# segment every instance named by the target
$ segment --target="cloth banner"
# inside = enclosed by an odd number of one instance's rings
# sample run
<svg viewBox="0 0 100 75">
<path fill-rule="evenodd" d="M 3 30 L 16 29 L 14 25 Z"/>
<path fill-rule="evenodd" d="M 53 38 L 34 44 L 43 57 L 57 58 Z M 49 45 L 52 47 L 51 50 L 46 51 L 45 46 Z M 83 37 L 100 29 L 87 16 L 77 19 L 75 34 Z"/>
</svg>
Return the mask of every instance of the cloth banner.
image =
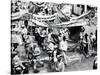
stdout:
<svg viewBox="0 0 100 75">
<path fill-rule="evenodd" d="M 33 14 L 33 19 L 41 22 L 43 21 L 47 21 L 56 19 L 57 13 L 53 14 L 55 15 L 51 15 L 45 16 L 37 15 Z"/>
</svg>

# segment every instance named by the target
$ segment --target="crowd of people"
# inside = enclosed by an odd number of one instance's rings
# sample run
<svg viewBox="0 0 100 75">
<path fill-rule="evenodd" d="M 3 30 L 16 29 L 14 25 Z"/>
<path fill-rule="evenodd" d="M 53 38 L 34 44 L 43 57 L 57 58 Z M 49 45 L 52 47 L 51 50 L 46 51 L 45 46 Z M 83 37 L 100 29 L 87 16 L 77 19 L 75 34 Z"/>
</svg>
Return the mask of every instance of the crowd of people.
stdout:
<svg viewBox="0 0 100 75">
<path fill-rule="evenodd" d="M 15 13 L 25 10 L 27 11 L 28 9 L 28 12 L 33 14 L 45 16 L 49 15 L 53 15 L 56 11 L 54 10 L 57 10 L 53 7 L 55 7 L 55 5 L 51 5 L 52 3 L 51 4 L 47 2 L 46 3 L 42 2 L 39 3 L 38 1 L 38 3 L 30 1 L 29 2 L 25 2 L 20 0 L 12 0 L 11 7 L 11 12 L 12 14 Z M 41 5 L 44 4 L 44 6 Z M 40 5 L 42 6 L 39 6 Z M 52 7 L 51 8 L 51 6 L 52 6 Z"/>
<path fill-rule="evenodd" d="M 25 74 L 29 73 L 30 70 L 34 73 L 40 72 L 40 70 L 39 68 L 43 67 L 45 64 L 44 60 L 50 61 L 48 62 L 51 64 L 48 64 L 49 69 L 53 71 L 51 72 L 60 72 L 64 71 L 66 66 L 67 66 L 68 62 L 66 57 L 67 55 L 68 49 L 70 52 L 70 48 L 68 47 L 68 43 L 70 32 L 68 29 L 69 28 L 64 28 L 58 29 L 58 34 L 55 33 L 53 27 L 45 27 L 36 25 L 32 25 L 35 23 L 32 23 L 31 27 L 29 24 L 30 20 L 24 19 L 26 20 L 20 19 L 16 21 L 13 21 L 12 19 L 11 24 L 12 24 L 11 29 L 11 70 L 12 74 L 14 74 L 25 73 Z M 97 44 L 97 30 L 95 34 L 93 33 L 88 34 L 83 31 L 81 32 L 80 33 L 80 38 L 77 44 L 75 44 L 74 50 L 78 52 L 80 54 L 82 54 L 87 58 L 92 55 L 91 54 L 90 51 L 96 52 Z M 18 1 L 14 3 L 12 1 L 12 8 L 11 13 L 15 13 L 20 11 L 23 10 L 27 10 L 30 12 L 28 13 L 40 14 L 36 12 L 39 11 L 45 11 L 45 14 L 49 14 L 49 15 L 54 13 L 55 11 L 51 8 L 47 10 L 48 7 L 47 6 L 44 10 L 41 8 L 39 9 L 35 7 L 34 9 L 34 5 L 33 2 L 30 2 L 29 5 L 19 0 Z M 45 57 L 49 57 L 49 60 L 45 59 Z M 52 13 L 50 13 L 51 9 L 54 12 Z M 44 59 L 42 59 L 42 56 L 44 56 Z M 13 24 L 14 22 L 14 26 Z M 21 4 L 22 3 L 24 4 Z M 23 5 L 25 6 L 22 6 Z M 16 24 L 18 25 L 15 25 Z"/>
<path fill-rule="evenodd" d="M 67 64 L 66 60 L 65 56 L 66 57 L 65 51 L 66 53 L 68 46 L 66 39 L 66 33 L 68 33 L 68 30 L 64 29 L 66 30 L 63 30 L 59 31 L 59 35 L 53 33 L 53 30 L 45 27 L 33 27 L 35 28 L 31 30 L 33 30 L 33 33 L 29 31 L 28 27 L 29 29 L 28 25 L 25 24 L 25 21 L 23 26 L 22 24 L 21 27 L 19 31 L 12 31 L 12 38 L 11 47 L 12 63 L 14 60 L 14 65 L 21 65 L 19 64 L 21 61 L 30 60 L 38 60 L 38 62 L 41 58 L 40 57 L 42 52 L 48 53 L 47 54 L 48 56 L 50 61 L 55 62 L 59 61 L 58 60 L 58 57 L 62 56 L 63 54 L 64 58 L 64 63 Z M 59 62 L 59 64 L 62 60 L 60 57 Z M 42 62 L 41 62 L 42 64 L 44 63 Z"/>
<path fill-rule="evenodd" d="M 54 63 L 58 64 L 56 65 L 57 71 L 59 68 L 59 71 L 64 71 L 65 64 L 66 66 L 67 64 L 66 52 L 68 51 L 68 45 L 67 41 L 68 41 L 69 32 L 67 28 L 63 29 L 61 29 L 59 30 L 59 34 L 55 34 L 51 28 L 50 29 L 45 27 L 40 27 L 36 26 L 38 27 L 34 26 L 31 33 L 30 30 L 28 26 L 24 20 L 24 23 L 21 27 L 19 31 L 12 31 L 12 35 L 11 50 L 12 48 L 11 52 L 12 60 L 14 67 L 18 67 L 20 66 L 24 68 L 24 65 L 22 65 L 22 61 L 28 61 L 32 62 L 30 64 L 33 69 L 37 69 L 36 61 L 38 61 L 41 65 L 45 65 L 44 64 L 41 60 L 41 55 L 43 52 L 47 54 L 49 58 L 49 61 L 53 63 Z M 88 33 L 81 32 L 80 35 L 80 39 L 78 43 L 80 43 L 79 46 L 80 44 L 80 48 L 81 54 L 82 52 L 85 57 L 89 57 L 90 55 L 89 51 L 91 50 L 95 51 L 96 49 L 95 50 L 97 43 L 97 34 L 90 33 L 90 35 L 86 34 Z M 33 62 L 35 63 L 32 63 Z M 63 69 L 60 69 L 61 68 Z"/>
<path fill-rule="evenodd" d="M 81 50 L 84 50 L 84 53 L 85 57 L 88 57 L 92 55 L 92 53 L 90 52 L 92 52 L 96 53 L 97 49 L 96 50 L 97 46 L 97 31 L 94 32 L 96 33 L 92 33 L 92 31 L 90 34 L 84 33 L 86 34 L 82 33 L 84 32 L 80 33 L 80 41 L 79 41 L 82 47 L 81 46 Z"/>
</svg>

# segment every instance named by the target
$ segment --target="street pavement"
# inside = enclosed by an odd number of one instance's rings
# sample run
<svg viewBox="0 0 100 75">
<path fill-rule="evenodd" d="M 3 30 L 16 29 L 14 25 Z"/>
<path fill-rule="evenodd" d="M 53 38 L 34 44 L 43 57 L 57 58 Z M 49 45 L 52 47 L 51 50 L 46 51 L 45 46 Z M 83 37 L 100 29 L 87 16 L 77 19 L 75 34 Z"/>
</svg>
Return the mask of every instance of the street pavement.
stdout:
<svg viewBox="0 0 100 75">
<path fill-rule="evenodd" d="M 76 71 L 82 71 L 89 70 L 93 70 L 93 65 L 94 57 L 88 57 L 90 58 L 85 58 L 80 61 L 73 61 L 66 66 L 65 68 L 65 72 Z M 48 66 L 48 64 L 51 64 L 47 61 L 44 62 L 44 67 L 42 67 L 38 70 L 40 70 L 40 73 L 45 73 L 52 72 Z M 33 73 L 31 70 L 30 73 Z M 46 57 L 45 56 L 45 58 L 46 58 Z M 48 57 L 47 56 L 47 58 L 48 58 Z"/>
<path fill-rule="evenodd" d="M 93 70 L 93 65 L 94 57 L 93 56 L 88 58 L 86 58 L 83 56 L 81 60 L 79 58 L 79 61 L 75 60 L 71 62 L 69 62 L 67 66 L 65 68 L 65 72 L 76 71 L 80 71 L 89 70 Z M 48 60 L 47 61 L 44 62 L 44 67 L 42 67 L 38 70 L 40 70 L 40 73 L 44 73 L 51 72 L 49 67 L 48 66 L 49 63 L 50 65 L 49 60 L 48 62 L 49 58 L 46 52 L 44 51 L 42 51 L 41 56 L 41 58 L 46 59 L 44 60 Z M 80 57 L 81 59 L 81 55 L 74 52 L 68 52 L 67 54 L 68 56 L 72 56 L 77 55 L 75 56 Z M 77 43 L 72 43 L 74 44 L 70 43 L 69 46 L 75 45 Z M 30 71 L 30 73 L 33 73 L 33 71 Z M 78 56 L 78 55 L 79 55 L 80 56 Z"/>
</svg>

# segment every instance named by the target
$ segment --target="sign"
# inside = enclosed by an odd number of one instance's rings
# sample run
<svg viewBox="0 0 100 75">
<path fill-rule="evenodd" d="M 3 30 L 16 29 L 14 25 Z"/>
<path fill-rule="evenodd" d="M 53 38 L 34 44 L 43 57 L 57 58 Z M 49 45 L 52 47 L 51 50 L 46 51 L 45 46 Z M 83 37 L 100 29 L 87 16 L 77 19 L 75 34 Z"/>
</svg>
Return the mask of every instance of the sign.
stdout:
<svg viewBox="0 0 100 75">
<path fill-rule="evenodd" d="M 41 22 L 43 21 L 47 21 L 56 19 L 57 13 L 53 14 L 55 15 L 44 16 L 38 15 L 33 14 L 33 19 Z"/>
</svg>

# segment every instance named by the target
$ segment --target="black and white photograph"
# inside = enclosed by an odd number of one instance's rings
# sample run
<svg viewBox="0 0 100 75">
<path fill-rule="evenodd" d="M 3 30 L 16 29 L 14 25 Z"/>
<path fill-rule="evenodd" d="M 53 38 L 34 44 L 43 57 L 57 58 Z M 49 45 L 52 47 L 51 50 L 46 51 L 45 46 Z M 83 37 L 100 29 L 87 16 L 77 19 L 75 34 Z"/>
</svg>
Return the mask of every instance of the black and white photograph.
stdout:
<svg viewBox="0 0 100 75">
<path fill-rule="evenodd" d="M 84 71 L 89 70 L 96 70 L 98 69 L 97 56 L 97 36 L 98 26 L 97 28 L 98 22 L 98 11 L 97 13 L 98 8 L 97 6 L 89 4 L 79 4 L 65 3 L 47 2 L 27 0 L 11 0 L 11 10 L 10 15 L 11 13 L 11 18 L 10 22 L 11 22 L 10 26 L 11 38 L 10 37 L 11 44 L 10 48 L 11 60 L 11 74 L 27 74 L 42 73 L 61 72 Z"/>
</svg>

